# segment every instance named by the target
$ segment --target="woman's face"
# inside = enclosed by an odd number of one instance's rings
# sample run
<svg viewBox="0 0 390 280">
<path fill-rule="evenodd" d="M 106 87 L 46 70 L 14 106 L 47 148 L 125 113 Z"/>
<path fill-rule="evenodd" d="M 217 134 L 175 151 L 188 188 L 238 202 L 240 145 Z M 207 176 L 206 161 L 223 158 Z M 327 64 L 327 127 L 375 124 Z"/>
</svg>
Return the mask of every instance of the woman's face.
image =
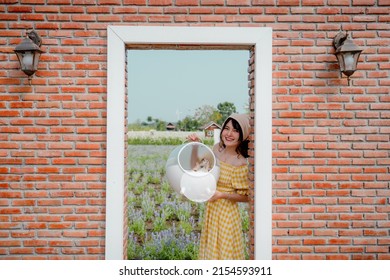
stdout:
<svg viewBox="0 0 390 280">
<path fill-rule="evenodd" d="M 225 126 L 222 132 L 222 140 L 226 147 L 236 147 L 240 144 L 239 143 L 240 134 L 238 130 L 234 128 L 231 120 L 229 120 L 227 124 Z"/>
</svg>

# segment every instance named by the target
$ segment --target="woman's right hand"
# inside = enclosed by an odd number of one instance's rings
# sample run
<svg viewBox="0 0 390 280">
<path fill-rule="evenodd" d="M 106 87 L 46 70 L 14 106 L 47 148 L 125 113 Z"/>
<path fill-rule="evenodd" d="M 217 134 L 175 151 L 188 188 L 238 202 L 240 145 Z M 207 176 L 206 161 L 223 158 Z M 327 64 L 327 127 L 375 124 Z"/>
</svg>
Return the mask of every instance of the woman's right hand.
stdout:
<svg viewBox="0 0 390 280">
<path fill-rule="evenodd" d="M 194 133 L 187 136 L 187 141 L 194 142 L 200 142 L 200 139 L 196 133 Z"/>
</svg>

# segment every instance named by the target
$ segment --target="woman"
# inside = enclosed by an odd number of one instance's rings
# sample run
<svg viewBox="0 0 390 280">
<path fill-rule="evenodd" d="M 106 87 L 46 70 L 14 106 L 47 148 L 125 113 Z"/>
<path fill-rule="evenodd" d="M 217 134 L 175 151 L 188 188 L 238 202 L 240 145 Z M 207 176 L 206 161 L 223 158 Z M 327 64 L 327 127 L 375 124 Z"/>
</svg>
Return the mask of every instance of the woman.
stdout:
<svg viewBox="0 0 390 280">
<path fill-rule="evenodd" d="M 220 135 L 220 142 L 213 147 L 213 151 L 220 164 L 220 176 L 218 180 L 216 192 L 207 202 L 204 219 L 204 223 L 201 234 L 199 253 L 199 259 L 210 259 L 214 260 L 233 259 L 245 259 L 243 234 L 242 233 L 241 219 L 237 202 L 248 202 L 248 166 L 247 164 L 249 135 L 250 127 L 248 114 L 233 114 L 227 118 L 222 127 Z M 188 139 L 195 141 L 196 136 L 192 135 Z"/>
</svg>

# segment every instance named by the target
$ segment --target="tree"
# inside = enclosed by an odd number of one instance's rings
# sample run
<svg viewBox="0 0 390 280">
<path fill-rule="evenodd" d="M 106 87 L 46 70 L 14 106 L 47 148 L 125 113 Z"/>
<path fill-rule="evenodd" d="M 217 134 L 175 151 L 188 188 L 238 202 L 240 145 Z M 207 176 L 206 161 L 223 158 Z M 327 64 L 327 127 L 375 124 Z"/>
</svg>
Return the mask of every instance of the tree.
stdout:
<svg viewBox="0 0 390 280">
<path fill-rule="evenodd" d="M 203 105 L 203 106 L 196 109 L 194 117 L 201 125 L 207 124 L 209 122 L 213 120 L 213 115 L 214 117 L 215 112 L 218 112 L 215 107 L 214 107 L 210 105 Z"/>
<path fill-rule="evenodd" d="M 185 117 L 185 118 L 177 123 L 177 128 L 178 126 L 179 130 L 186 131 L 197 131 L 201 125 L 198 121 L 192 117 L 188 116 Z"/>
<path fill-rule="evenodd" d="M 217 122 L 220 124 L 233 113 L 235 113 L 237 112 L 234 103 L 228 102 L 222 102 L 224 103 L 219 103 L 217 106 L 217 108 L 221 116 L 221 118 L 220 122 Z"/>
<path fill-rule="evenodd" d="M 155 124 L 157 132 L 158 131 L 165 131 L 166 129 L 167 123 L 164 121 L 157 119 L 155 119 Z"/>
<path fill-rule="evenodd" d="M 221 124 L 223 121 L 224 120 L 220 112 L 216 110 L 216 112 L 215 110 L 210 120 L 211 121 L 212 121 L 218 124 Z"/>
<path fill-rule="evenodd" d="M 140 124 L 142 129 L 140 130 L 148 130 L 153 129 L 159 131 L 165 131 L 166 129 L 166 122 L 157 118 L 153 118 L 152 116 L 148 116 L 146 120 Z"/>
</svg>

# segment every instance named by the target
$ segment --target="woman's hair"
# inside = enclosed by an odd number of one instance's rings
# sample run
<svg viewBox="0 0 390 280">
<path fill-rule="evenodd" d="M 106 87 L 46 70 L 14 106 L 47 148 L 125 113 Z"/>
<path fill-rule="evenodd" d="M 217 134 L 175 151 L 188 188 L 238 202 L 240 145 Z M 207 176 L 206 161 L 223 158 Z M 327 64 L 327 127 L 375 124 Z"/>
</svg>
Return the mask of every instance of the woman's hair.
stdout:
<svg viewBox="0 0 390 280">
<path fill-rule="evenodd" d="M 222 137 L 222 133 L 226 126 L 229 121 L 232 121 L 233 128 L 239 131 L 239 144 L 236 149 L 237 154 L 239 154 L 243 156 L 244 158 L 248 158 L 249 157 L 248 152 L 248 148 L 249 140 L 244 140 L 243 142 L 243 133 L 241 128 L 239 124 L 236 120 L 232 118 L 228 118 L 224 123 L 220 133 L 220 140 L 219 145 L 221 148 L 225 148 L 226 147 L 223 141 Z"/>
</svg>

